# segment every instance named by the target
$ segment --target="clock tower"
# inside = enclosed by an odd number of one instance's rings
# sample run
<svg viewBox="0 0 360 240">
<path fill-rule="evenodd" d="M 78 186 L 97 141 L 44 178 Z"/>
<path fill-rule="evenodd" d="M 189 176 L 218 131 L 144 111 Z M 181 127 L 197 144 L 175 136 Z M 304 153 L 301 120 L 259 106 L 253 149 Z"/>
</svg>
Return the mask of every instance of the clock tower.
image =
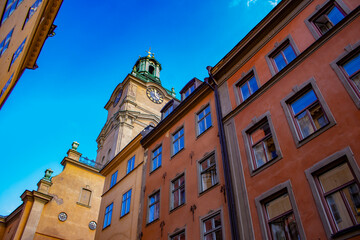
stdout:
<svg viewBox="0 0 360 240">
<path fill-rule="evenodd" d="M 155 126 L 161 119 L 160 111 L 167 102 L 175 97 L 175 92 L 165 89 L 161 84 L 160 78 L 161 64 L 155 58 L 153 52 L 152 54 L 149 49 L 147 57 L 139 57 L 134 66 L 131 73 L 127 75 L 123 81 L 117 85 L 105 107 L 108 112 L 107 120 L 96 140 L 98 145 L 96 162 L 103 164 L 107 163 L 147 126 L 151 125 Z"/>
</svg>

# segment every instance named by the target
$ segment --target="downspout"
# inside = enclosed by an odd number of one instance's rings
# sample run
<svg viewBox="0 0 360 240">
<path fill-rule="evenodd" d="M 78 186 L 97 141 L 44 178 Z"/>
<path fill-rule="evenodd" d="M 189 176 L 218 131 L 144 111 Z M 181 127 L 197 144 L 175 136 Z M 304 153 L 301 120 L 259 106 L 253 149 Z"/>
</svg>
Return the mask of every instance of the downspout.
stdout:
<svg viewBox="0 0 360 240">
<path fill-rule="evenodd" d="M 206 69 L 208 70 L 209 77 L 214 84 L 213 88 L 205 78 L 205 82 L 213 89 L 215 97 L 216 112 L 218 125 L 220 142 L 223 166 L 224 170 L 225 184 L 226 194 L 228 201 L 228 207 L 230 219 L 231 233 L 233 240 L 239 240 L 239 232 L 237 218 L 236 209 L 234 201 L 234 196 L 231 178 L 231 174 L 230 170 L 228 153 L 227 149 L 226 144 L 225 134 L 221 115 L 222 117 L 221 105 L 219 97 L 218 87 L 213 76 L 211 72 L 212 67 L 208 66 Z"/>
</svg>

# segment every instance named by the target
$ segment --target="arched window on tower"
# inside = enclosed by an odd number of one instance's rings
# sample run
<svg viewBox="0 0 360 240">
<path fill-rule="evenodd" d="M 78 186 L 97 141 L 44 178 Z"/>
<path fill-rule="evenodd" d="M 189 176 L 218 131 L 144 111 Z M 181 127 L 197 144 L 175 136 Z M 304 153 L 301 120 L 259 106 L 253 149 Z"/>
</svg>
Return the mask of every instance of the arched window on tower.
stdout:
<svg viewBox="0 0 360 240">
<path fill-rule="evenodd" d="M 154 71 L 155 69 L 151 64 L 149 67 L 149 73 L 153 75 L 154 75 Z"/>
</svg>

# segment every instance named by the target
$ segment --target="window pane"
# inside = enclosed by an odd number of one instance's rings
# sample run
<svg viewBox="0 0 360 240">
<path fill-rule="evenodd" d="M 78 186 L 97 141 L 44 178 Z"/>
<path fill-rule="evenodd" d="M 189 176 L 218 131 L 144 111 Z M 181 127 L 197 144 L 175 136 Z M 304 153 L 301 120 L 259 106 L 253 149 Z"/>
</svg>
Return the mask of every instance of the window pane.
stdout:
<svg viewBox="0 0 360 240">
<path fill-rule="evenodd" d="M 206 129 L 210 127 L 211 125 L 212 127 L 211 116 L 210 114 L 206 116 L 205 121 L 206 125 Z"/>
<path fill-rule="evenodd" d="M 301 133 L 303 138 L 305 138 L 314 132 L 315 132 L 315 130 L 311 123 L 310 117 L 307 114 L 307 112 L 304 112 L 297 116 L 297 119 Z"/>
<path fill-rule="evenodd" d="M 274 60 L 276 65 L 278 69 L 278 71 L 279 71 L 285 67 L 286 65 L 285 59 L 284 58 L 280 52 L 278 55 L 274 57 Z"/>
<path fill-rule="evenodd" d="M 360 91 L 360 70 L 359 73 L 351 77 L 351 79 L 355 85 L 357 89 L 357 91 Z"/>
<path fill-rule="evenodd" d="M 273 239 L 287 239 L 296 240 L 300 239 L 300 237 L 295 219 L 294 214 L 290 214 L 280 218 L 270 223 L 271 232 L 272 232 Z"/>
<path fill-rule="evenodd" d="M 321 128 L 328 124 L 329 123 L 320 105 L 318 104 L 309 109 L 310 114 L 312 118 L 316 128 L 316 130 Z"/>
<path fill-rule="evenodd" d="M 204 119 L 198 123 L 199 130 L 199 134 L 200 134 L 205 131 L 205 123 Z"/>
<path fill-rule="evenodd" d="M 250 91 L 248 87 L 247 83 L 246 83 L 240 87 L 242 95 L 243 101 L 247 99 L 251 94 L 250 95 Z"/>
<path fill-rule="evenodd" d="M 351 171 L 346 163 L 342 164 L 343 165 L 338 166 L 323 174 L 318 177 L 322 187 L 325 193 L 338 187 L 345 184 L 346 183 L 353 180 L 354 178 L 351 172 Z"/>
<path fill-rule="evenodd" d="M 264 141 L 265 145 L 266 153 L 267 153 L 267 157 L 268 161 L 277 157 L 276 149 L 273 138 L 271 137 L 269 138 L 268 138 Z"/>
<path fill-rule="evenodd" d="M 254 146 L 253 149 L 256 164 L 255 168 L 256 168 L 260 167 L 266 163 L 266 158 L 262 142 L 260 142 L 260 143 Z"/>
<path fill-rule="evenodd" d="M 356 224 L 359 224 L 360 222 L 360 202 L 359 187 L 356 185 L 358 184 L 352 184 L 352 185 L 344 189 L 344 192 L 343 190 L 346 199 L 350 206 L 350 209 L 352 213 L 356 220 Z"/>
<path fill-rule="evenodd" d="M 266 204 L 265 206 L 267 211 L 268 219 L 271 220 L 271 219 L 281 215 L 288 211 L 292 210 L 291 204 L 289 198 L 290 197 L 286 194 L 285 194 Z"/>
<path fill-rule="evenodd" d="M 341 196 L 340 192 L 335 192 L 335 193 L 331 195 L 326 198 L 328 204 L 333 218 L 335 222 L 338 229 L 339 230 L 340 230 L 353 226 L 353 224 L 344 202 Z"/>
<path fill-rule="evenodd" d="M 315 101 L 317 100 L 317 98 L 313 90 L 310 90 L 310 91 L 303 95 L 298 99 L 291 104 L 292 109 L 295 115 L 302 111 L 304 109 Z"/>
<path fill-rule="evenodd" d="M 249 82 L 251 93 L 253 93 L 258 90 L 258 86 L 255 78 L 254 75 L 249 81 Z"/>
<path fill-rule="evenodd" d="M 289 63 L 296 58 L 296 55 L 291 45 L 288 45 L 283 51 L 287 61 L 287 63 Z"/>
<path fill-rule="evenodd" d="M 205 233 L 211 230 L 212 228 L 212 219 L 209 219 L 204 222 L 204 227 Z"/>
<path fill-rule="evenodd" d="M 284 223 L 283 224 L 282 219 L 279 220 L 281 221 L 273 222 L 270 225 L 273 238 L 273 239 L 280 240 L 285 240 L 287 239 L 285 234 Z"/>
<path fill-rule="evenodd" d="M 359 54 L 353 58 L 349 61 L 343 65 L 343 67 L 348 75 L 350 76 L 354 74 L 355 73 L 360 70 L 360 54 Z"/>
<path fill-rule="evenodd" d="M 254 144 L 258 142 L 263 139 L 266 135 L 271 133 L 270 128 L 268 123 L 266 123 L 263 125 L 258 129 L 254 131 L 251 135 L 252 144 Z"/>
<path fill-rule="evenodd" d="M 339 22 L 344 18 L 344 16 L 336 6 L 334 6 L 330 11 L 328 14 L 328 17 L 333 24 L 334 25 L 335 25 Z"/>
</svg>

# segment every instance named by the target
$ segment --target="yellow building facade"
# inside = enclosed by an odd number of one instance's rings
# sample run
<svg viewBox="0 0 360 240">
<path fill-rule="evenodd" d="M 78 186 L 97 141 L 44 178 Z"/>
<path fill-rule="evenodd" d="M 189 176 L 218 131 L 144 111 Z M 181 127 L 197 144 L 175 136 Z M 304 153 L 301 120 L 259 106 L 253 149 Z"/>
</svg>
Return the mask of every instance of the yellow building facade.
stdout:
<svg viewBox="0 0 360 240">
<path fill-rule="evenodd" d="M 64 167 L 63 171 L 58 175 L 51 178 L 52 171 L 48 169 L 45 173 L 45 177 L 40 180 L 38 184 L 38 189 L 33 191 L 26 190 L 21 196 L 23 203 L 14 211 L 8 216 L 0 218 L 0 239 L 4 240 L 13 239 L 36 239 L 40 240 L 47 239 L 94 239 L 102 191 L 104 182 L 104 178 L 94 164 L 81 157 L 81 153 L 76 152 L 76 144 L 67 154 L 61 163 Z"/>
<path fill-rule="evenodd" d="M 117 155 L 100 171 L 105 177 L 104 191 L 102 198 L 98 220 L 99 224 L 95 239 L 120 239 L 124 240 L 133 239 L 137 239 L 139 235 L 139 230 L 142 230 L 138 227 L 142 214 L 141 204 L 143 200 L 142 191 L 142 185 L 144 162 L 144 151 L 140 142 L 142 137 L 140 133 Z"/>
<path fill-rule="evenodd" d="M 0 110 L 25 69 L 37 69 L 36 61 L 47 38 L 54 35 L 54 30 L 56 27 L 53 23 L 61 5 L 63 0 L 0 0 L 0 29 Z"/>
</svg>

